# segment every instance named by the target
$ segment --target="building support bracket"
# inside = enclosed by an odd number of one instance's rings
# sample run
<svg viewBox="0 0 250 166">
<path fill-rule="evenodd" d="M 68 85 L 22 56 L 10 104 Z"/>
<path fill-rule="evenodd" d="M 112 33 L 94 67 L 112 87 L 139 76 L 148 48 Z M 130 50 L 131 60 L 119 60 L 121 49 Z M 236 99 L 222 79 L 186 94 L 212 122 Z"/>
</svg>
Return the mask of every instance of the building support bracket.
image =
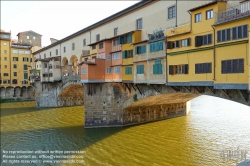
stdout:
<svg viewBox="0 0 250 166">
<path fill-rule="evenodd" d="M 247 102 L 248 102 L 249 94 L 248 93 L 243 91 L 244 90 L 238 90 L 239 93 L 242 98 Z"/>
<path fill-rule="evenodd" d="M 190 92 L 191 92 L 191 88 L 189 86 L 189 88 L 185 86 L 183 86 L 184 88 Z"/>
<path fill-rule="evenodd" d="M 131 94 L 131 89 L 127 83 L 125 83 L 125 85 Z"/>
<path fill-rule="evenodd" d="M 135 91 L 136 91 L 136 87 L 135 89 L 134 84 L 131 84 L 131 85 L 134 90 Z"/>
<path fill-rule="evenodd" d="M 221 89 L 220 89 L 223 94 L 227 97 L 230 98 L 228 94 L 227 94 L 225 90 Z"/>
<path fill-rule="evenodd" d="M 144 95 L 140 89 L 138 85 L 136 85 L 137 88 L 141 95 L 143 94 Z"/>
<path fill-rule="evenodd" d="M 180 90 L 180 89 L 174 86 L 170 86 L 171 88 L 177 92 L 181 91 Z"/>
<path fill-rule="evenodd" d="M 156 92 L 160 93 L 160 90 L 156 88 L 153 84 L 150 84 L 154 89 Z"/>
<path fill-rule="evenodd" d="M 199 88 L 201 87 L 194 86 L 194 87 L 199 93 L 203 93 L 204 92 L 204 88 Z"/>
<path fill-rule="evenodd" d="M 211 87 L 207 86 L 207 89 L 213 93 L 214 95 L 215 93 L 215 89 L 214 89 Z"/>
</svg>

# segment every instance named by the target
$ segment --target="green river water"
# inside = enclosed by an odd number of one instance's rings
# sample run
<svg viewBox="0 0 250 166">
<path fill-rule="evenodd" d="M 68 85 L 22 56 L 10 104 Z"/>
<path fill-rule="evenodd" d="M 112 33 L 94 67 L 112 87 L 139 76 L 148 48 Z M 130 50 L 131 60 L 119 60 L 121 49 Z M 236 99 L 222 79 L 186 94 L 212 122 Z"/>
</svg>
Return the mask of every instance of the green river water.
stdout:
<svg viewBox="0 0 250 166">
<path fill-rule="evenodd" d="M 37 165 L 59 165 L 115 166 L 221 166 L 233 166 L 243 158 L 239 156 L 232 158 L 227 155 L 221 155 L 238 148 L 238 152 L 244 150 L 245 158 L 250 158 L 250 107 L 226 100 L 207 96 L 201 96 L 192 100 L 191 112 L 186 116 L 136 126 L 111 128 L 84 129 L 84 106 L 56 108 L 36 109 L 33 101 L 29 102 L 1 103 L 1 166 L 10 165 L 26 166 Z M 69 158 L 46 158 L 50 155 L 63 155 Z M 35 161 L 32 163 L 20 163 L 25 156 L 29 156 L 24 160 Z M 13 160 L 7 156 L 17 151 Z M 28 151 L 20 155 L 21 151 Z M 29 158 L 32 153 L 34 158 Z"/>
</svg>

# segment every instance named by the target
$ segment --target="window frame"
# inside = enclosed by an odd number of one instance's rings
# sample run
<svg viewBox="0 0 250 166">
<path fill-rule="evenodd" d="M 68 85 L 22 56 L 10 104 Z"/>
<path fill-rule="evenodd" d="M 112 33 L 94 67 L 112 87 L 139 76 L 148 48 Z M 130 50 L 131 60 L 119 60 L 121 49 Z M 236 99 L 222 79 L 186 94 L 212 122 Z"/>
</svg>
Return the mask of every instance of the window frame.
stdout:
<svg viewBox="0 0 250 166">
<path fill-rule="evenodd" d="M 114 29 L 114 36 L 118 36 L 118 27 L 117 27 L 115 28 Z"/>
<path fill-rule="evenodd" d="M 168 20 L 174 19 L 176 17 L 176 5 L 175 4 L 169 7 L 168 7 L 168 9 L 167 9 L 167 18 L 168 18 Z M 172 14 L 170 15 L 171 9 L 172 9 Z M 173 11 L 175 12 L 173 13 Z M 174 10 L 173 9 L 174 9 Z M 170 17 L 171 16 L 171 17 Z"/>
<path fill-rule="evenodd" d="M 142 17 L 137 19 L 136 20 L 136 29 L 138 30 L 143 28 L 143 21 Z M 141 22 L 141 23 L 140 24 L 140 22 Z"/>
<path fill-rule="evenodd" d="M 202 13 L 199 13 L 195 14 L 195 23 L 201 22 L 202 20 Z M 200 19 L 198 20 L 197 21 L 197 16 L 200 16 L 198 18 Z"/>
<path fill-rule="evenodd" d="M 206 13 L 206 20 L 212 19 L 214 15 L 213 9 L 209 9 L 211 10 L 207 10 Z M 208 17 L 209 16 L 211 17 Z"/>
</svg>

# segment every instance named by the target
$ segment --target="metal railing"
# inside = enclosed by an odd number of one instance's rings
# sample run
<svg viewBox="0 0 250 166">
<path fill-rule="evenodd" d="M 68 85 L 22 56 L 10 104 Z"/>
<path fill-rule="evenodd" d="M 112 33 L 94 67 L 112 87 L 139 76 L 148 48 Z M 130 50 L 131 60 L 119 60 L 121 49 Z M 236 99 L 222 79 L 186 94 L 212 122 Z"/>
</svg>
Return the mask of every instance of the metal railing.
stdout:
<svg viewBox="0 0 250 166">
<path fill-rule="evenodd" d="M 219 24 L 234 20 L 243 18 L 248 17 L 250 16 L 250 2 L 246 2 L 239 5 L 230 8 L 224 9 L 226 10 L 221 10 L 215 13 L 216 18 L 215 19 L 215 24 Z"/>
</svg>

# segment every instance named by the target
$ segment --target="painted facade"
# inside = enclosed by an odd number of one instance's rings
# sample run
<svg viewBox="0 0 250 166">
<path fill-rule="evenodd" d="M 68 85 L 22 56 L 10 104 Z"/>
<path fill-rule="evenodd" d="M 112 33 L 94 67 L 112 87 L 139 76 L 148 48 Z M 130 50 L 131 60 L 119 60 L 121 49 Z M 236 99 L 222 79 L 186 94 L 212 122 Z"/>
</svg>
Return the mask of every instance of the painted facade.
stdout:
<svg viewBox="0 0 250 166">
<path fill-rule="evenodd" d="M 206 3 L 206 1 L 188 2 L 183 2 L 169 1 L 142 1 L 122 11 L 81 30 L 38 51 L 34 52 L 35 59 L 45 59 L 44 56 L 49 57 L 51 52 L 51 57 L 56 56 L 61 56 L 62 71 L 63 75 L 69 75 L 73 69 L 74 74 L 79 74 L 78 65 L 81 61 L 87 60 L 86 58 L 90 59 L 98 53 L 91 48 L 89 48 L 89 44 L 97 42 L 97 37 L 101 42 L 101 40 L 111 38 L 115 39 L 114 32 L 117 35 L 125 34 L 126 33 L 137 30 L 141 30 L 141 40 L 146 40 L 148 37 L 148 33 L 160 28 L 165 29 L 176 25 L 180 25 L 189 21 L 189 15 L 183 15 L 179 17 L 183 12 L 190 8 Z M 111 69 L 112 71 L 116 70 L 120 67 L 121 72 L 123 72 L 121 66 L 116 66 L 119 60 L 115 60 Z M 117 73 L 113 78 L 114 81 L 122 82 L 121 76 L 122 74 Z M 174 14 L 170 16 L 168 11 L 172 7 L 174 7 Z M 133 75 L 125 80 L 133 80 Z M 58 50 L 58 55 L 55 54 L 57 48 Z M 115 48 L 113 44 L 112 48 L 113 52 Z M 118 45 L 116 49 L 120 49 Z M 90 51 L 89 56 L 87 51 Z"/>
<path fill-rule="evenodd" d="M 236 18 L 236 16 L 232 16 L 231 21 L 229 18 L 225 19 L 223 17 L 228 17 L 229 13 L 232 14 L 237 7 L 242 8 L 243 5 L 248 7 L 250 2 L 248 1 L 232 8 L 227 2 L 222 1 L 220 2 L 213 2 L 200 7 L 195 8 L 188 10 L 192 18 L 191 24 L 167 30 L 166 32 L 167 40 L 167 64 L 168 74 L 167 85 L 172 86 L 212 86 L 216 89 L 233 89 L 248 90 L 248 72 L 249 42 L 249 15 L 238 13 L 240 18 Z M 249 7 L 247 11 L 243 10 L 244 13 L 250 10 Z M 223 21 L 218 22 L 218 18 Z"/>
</svg>

